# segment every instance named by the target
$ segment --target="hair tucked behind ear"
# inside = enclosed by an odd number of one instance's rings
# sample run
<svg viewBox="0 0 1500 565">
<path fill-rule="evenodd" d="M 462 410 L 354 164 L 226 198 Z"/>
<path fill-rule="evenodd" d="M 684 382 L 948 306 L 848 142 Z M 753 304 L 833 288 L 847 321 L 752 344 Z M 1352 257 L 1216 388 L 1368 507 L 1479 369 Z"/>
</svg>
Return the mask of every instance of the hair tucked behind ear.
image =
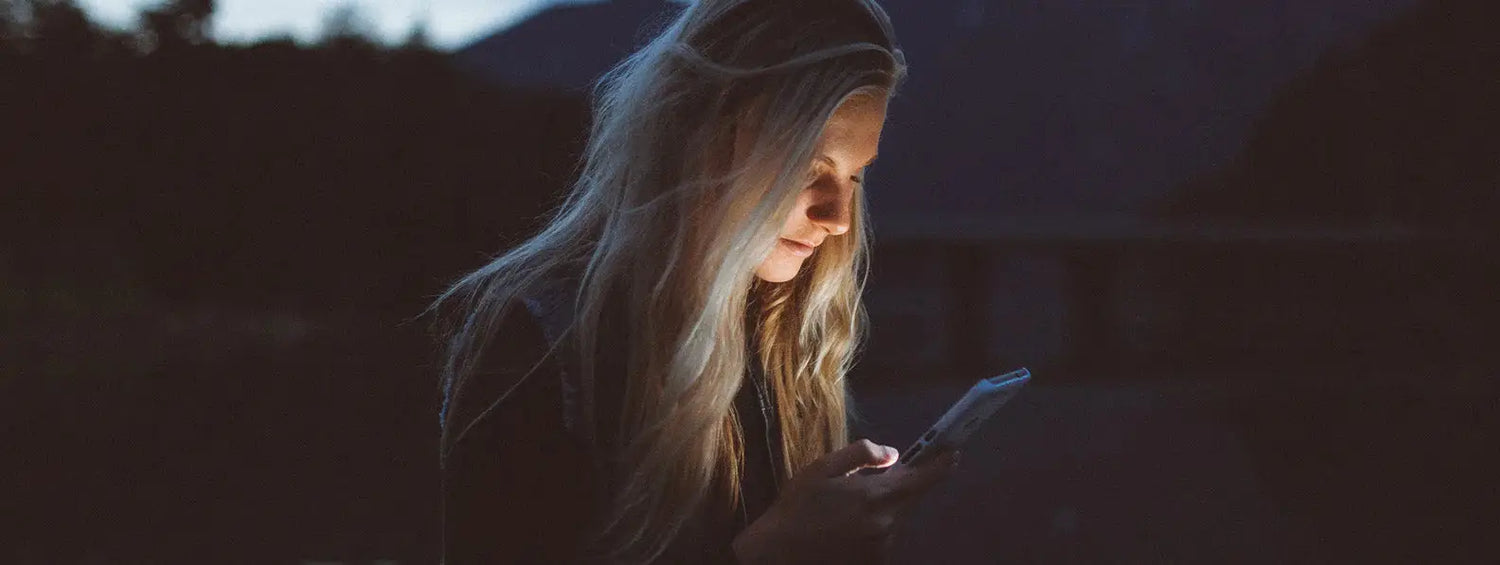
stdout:
<svg viewBox="0 0 1500 565">
<path fill-rule="evenodd" d="M 574 338 L 585 373 L 591 371 L 606 289 L 619 289 L 629 313 L 626 400 L 619 427 L 622 449 L 613 502 L 590 544 L 594 551 L 616 560 L 645 562 L 657 558 L 694 513 L 722 493 L 735 504 L 743 453 L 732 400 L 751 362 L 760 362 L 776 391 L 788 475 L 847 442 L 845 376 L 863 333 L 862 289 L 869 243 L 862 190 L 856 193 L 851 231 L 826 241 L 791 282 L 761 283 L 752 273 L 777 242 L 781 223 L 793 207 L 824 125 L 838 106 L 852 96 L 890 96 L 906 71 L 884 12 L 870 0 L 701 0 L 692 4 L 661 34 L 604 76 L 594 92 L 594 117 L 581 174 L 551 222 L 535 236 L 454 283 L 427 311 L 443 311 L 437 327 L 445 342 L 443 452 L 464 429 L 451 409 L 499 321 L 518 296 L 563 273 L 578 273 Z M 744 346 L 749 331 L 757 331 L 761 348 L 748 358 Z M 752 138 L 743 155 L 735 155 L 735 139 Z"/>
</svg>

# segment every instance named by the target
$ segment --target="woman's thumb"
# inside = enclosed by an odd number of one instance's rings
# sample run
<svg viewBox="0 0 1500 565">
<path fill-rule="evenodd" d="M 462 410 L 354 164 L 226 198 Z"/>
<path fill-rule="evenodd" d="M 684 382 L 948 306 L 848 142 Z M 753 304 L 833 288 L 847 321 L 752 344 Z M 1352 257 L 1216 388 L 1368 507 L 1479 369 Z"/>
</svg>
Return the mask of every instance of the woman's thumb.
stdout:
<svg viewBox="0 0 1500 565">
<path fill-rule="evenodd" d="M 866 439 L 861 439 L 825 456 L 814 465 L 817 475 L 824 477 L 839 477 L 867 467 L 886 467 L 896 462 L 899 454 L 894 448 L 878 445 Z"/>
</svg>

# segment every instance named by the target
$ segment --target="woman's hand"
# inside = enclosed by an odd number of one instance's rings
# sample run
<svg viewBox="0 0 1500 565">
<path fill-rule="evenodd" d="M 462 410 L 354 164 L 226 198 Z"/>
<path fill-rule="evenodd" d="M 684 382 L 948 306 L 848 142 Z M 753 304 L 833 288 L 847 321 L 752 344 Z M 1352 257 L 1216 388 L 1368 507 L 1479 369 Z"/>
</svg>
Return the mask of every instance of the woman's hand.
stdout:
<svg viewBox="0 0 1500 565">
<path fill-rule="evenodd" d="M 895 465 L 899 454 L 895 449 L 865 440 L 859 440 L 812 463 L 787 484 L 771 507 L 734 539 L 732 547 L 737 559 L 745 565 L 772 563 L 857 563 L 884 562 L 897 517 L 913 502 L 947 476 L 957 464 L 957 454 L 950 452 L 917 466 Z M 883 474 L 856 474 L 860 469 L 893 467 Z"/>
</svg>

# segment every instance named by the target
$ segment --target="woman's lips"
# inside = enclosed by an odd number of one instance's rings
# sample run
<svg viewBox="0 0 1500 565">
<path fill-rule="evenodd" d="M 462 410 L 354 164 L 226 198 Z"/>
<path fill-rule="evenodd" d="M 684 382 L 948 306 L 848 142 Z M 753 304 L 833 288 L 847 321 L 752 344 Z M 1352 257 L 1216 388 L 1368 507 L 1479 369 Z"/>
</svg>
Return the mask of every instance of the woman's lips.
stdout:
<svg viewBox="0 0 1500 565">
<path fill-rule="evenodd" d="M 799 257 L 807 257 L 813 254 L 815 248 L 806 244 L 783 238 L 780 241 L 781 245 L 787 249 L 791 253 Z"/>
</svg>

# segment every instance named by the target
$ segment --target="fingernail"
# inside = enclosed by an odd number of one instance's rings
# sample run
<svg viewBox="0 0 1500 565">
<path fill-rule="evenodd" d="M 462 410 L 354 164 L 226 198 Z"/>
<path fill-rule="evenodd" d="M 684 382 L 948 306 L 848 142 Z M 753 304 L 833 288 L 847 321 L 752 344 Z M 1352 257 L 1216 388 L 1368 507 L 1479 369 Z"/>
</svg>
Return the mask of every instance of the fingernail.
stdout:
<svg viewBox="0 0 1500 565">
<path fill-rule="evenodd" d="M 890 460 L 899 457 L 897 450 L 888 446 L 884 448 L 886 453 L 885 460 Z"/>
</svg>

